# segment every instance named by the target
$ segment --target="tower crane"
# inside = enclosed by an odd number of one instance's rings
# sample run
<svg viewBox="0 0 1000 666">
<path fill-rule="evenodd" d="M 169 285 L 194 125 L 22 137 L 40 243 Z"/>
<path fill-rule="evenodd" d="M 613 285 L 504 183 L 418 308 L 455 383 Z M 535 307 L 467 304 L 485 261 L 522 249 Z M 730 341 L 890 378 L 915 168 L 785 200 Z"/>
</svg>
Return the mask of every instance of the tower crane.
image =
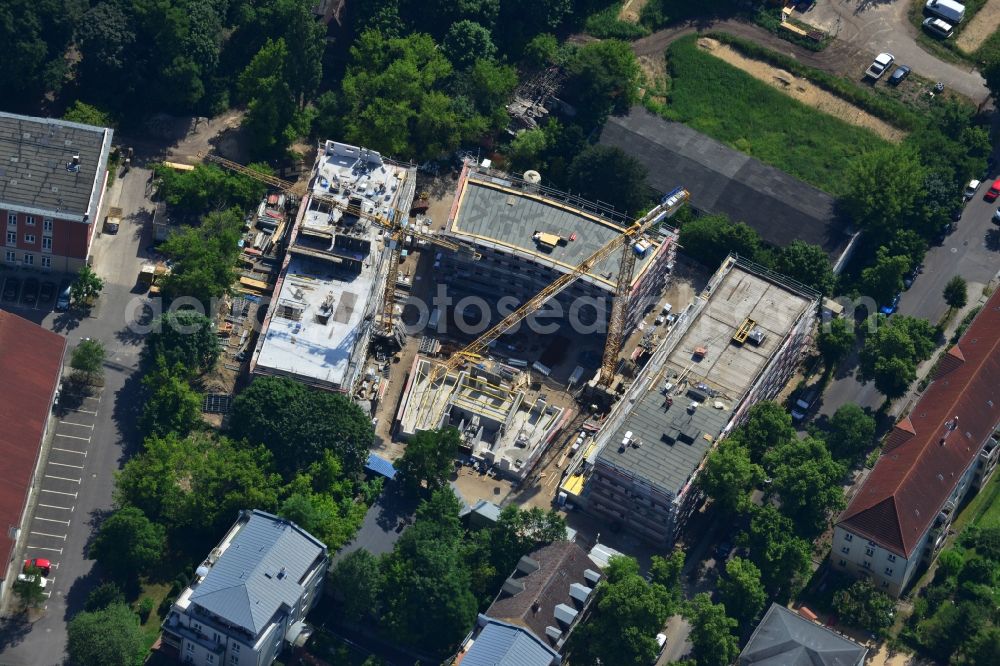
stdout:
<svg viewBox="0 0 1000 666">
<path fill-rule="evenodd" d="M 673 215 L 689 198 L 688 191 L 679 187 L 665 195 L 657 206 L 579 264 L 547 286 L 471 343 L 444 362 L 435 366 L 428 378 L 428 387 L 459 367 L 469 358 L 480 356 L 492 342 L 523 320 L 541 308 L 547 301 L 556 296 L 583 275 L 595 269 L 598 264 L 620 249 L 623 253 L 605 347 L 599 381 L 602 386 L 611 386 L 617 358 L 622 343 L 628 295 L 636 257 L 631 243 Z"/>
<path fill-rule="evenodd" d="M 373 212 L 368 212 L 356 205 L 352 205 L 332 196 L 311 191 L 308 182 L 290 182 L 272 175 L 255 170 L 239 163 L 213 154 L 203 153 L 198 156 L 227 169 L 266 184 L 299 199 L 309 196 L 312 201 L 320 202 L 376 224 L 388 231 L 389 264 L 383 296 L 381 322 L 383 334 L 390 338 L 393 334 L 393 321 L 395 306 L 395 294 L 399 263 L 404 238 L 408 235 L 450 250 L 462 250 L 463 246 L 441 238 L 404 227 L 402 223 L 408 216 L 407 212 L 393 209 L 388 218 Z"/>
</svg>

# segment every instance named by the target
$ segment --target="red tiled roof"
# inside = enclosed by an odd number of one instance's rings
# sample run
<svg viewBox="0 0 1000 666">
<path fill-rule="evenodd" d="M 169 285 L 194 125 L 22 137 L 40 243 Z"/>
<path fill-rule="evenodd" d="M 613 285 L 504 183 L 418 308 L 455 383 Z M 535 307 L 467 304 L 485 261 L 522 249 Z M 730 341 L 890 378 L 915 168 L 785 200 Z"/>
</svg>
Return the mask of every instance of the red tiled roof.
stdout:
<svg viewBox="0 0 1000 666">
<path fill-rule="evenodd" d="M 1000 291 L 996 291 L 954 348 L 946 354 L 935 379 L 912 409 L 908 417 L 900 422 L 889 436 L 883 454 L 874 469 L 838 520 L 838 524 L 850 531 L 869 538 L 890 551 L 909 558 L 923 535 L 930 527 L 962 475 L 979 453 L 980 448 L 1000 419 L 1000 316 Z"/>
<path fill-rule="evenodd" d="M 10 530 L 19 526 L 55 390 L 60 377 L 66 342 L 64 338 L 16 315 L 0 310 L 0 420 L 0 489 L 0 555 L 5 563 L 11 559 L 14 542 L 10 537 Z"/>
</svg>

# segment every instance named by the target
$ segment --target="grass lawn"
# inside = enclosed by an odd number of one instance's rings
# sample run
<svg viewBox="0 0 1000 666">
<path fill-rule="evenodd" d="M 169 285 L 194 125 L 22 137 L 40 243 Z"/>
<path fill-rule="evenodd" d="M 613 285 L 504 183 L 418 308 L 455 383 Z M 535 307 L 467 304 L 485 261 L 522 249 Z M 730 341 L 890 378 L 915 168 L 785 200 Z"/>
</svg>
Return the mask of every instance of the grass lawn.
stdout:
<svg viewBox="0 0 1000 666">
<path fill-rule="evenodd" d="M 154 603 L 153 610 L 148 617 L 146 622 L 141 625 L 141 629 L 146 642 L 147 649 L 154 644 L 160 632 L 160 628 L 163 618 L 158 615 L 157 610 L 160 604 L 170 591 L 171 584 L 167 583 L 147 583 L 142 586 L 141 593 L 134 603 L 133 608 L 138 608 L 140 602 L 145 598 L 152 598 Z"/>
<path fill-rule="evenodd" d="M 671 79 L 668 104 L 660 110 L 667 119 L 680 121 L 728 145 L 798 177 L 832 194 L 840 194 L 851 159 L 863 153 L 888 144 L 872 132 L 849 124 L 794 100 L 768 85 L 700 50 L 693 36 L 676 41 L 668 51 L 667 60 Z"/>
<path fill-rule="evenodd" d="M 969 503 L 953 523 L 955 531 L 960 533 L 970 524 L 983 528 L 1000 526 L 1000 474 L 995 473 L 988 483 Z"/>
</svg>

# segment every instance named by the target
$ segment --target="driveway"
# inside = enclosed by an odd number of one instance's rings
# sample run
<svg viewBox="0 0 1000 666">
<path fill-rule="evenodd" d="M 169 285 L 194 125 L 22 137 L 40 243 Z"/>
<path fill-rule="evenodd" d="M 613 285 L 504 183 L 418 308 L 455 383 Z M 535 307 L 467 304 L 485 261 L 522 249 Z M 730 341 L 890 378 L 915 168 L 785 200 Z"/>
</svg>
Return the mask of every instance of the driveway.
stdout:
<svg viewBox="0 0 1000 666">
<path fill-rule="evenodd" d="M 898 63 L 910 66 L 917 73 L 926 78 L 942 82 L 949 88 L 972 99 L 978 106 L 990 96 L 984 80 L 973 68 L 945 62 L 924 50 L 916 41 L 917 30 L 910 22 L 907 15 L 911 4 L 910 0 L 827 0 L 814 3 L 802 16 L 802 20 L 835 36 L 838 41 L 847 43 L 859 50 L 875 53 L 889 51 L 895 56 Z"/>
<path fill-rule="evenodd" d="M 126 177 L 115 182 L 108 196 L 108 205 L 118 205 L 126 212 L 119 233 L 94 239 L 94 269 L 106 282 L 97 306 L 87 315 L 10 308 L 16 313 L 66 336 L 71 350 L 85 336 L 101 341 L 107 350 L 104 387 L 76 400 L 64 395 L 55 413 L 52 434 L 38 487 L 37 502 L 28 508 L 32 517 L 23 557 L 45 557 L 53 562 L 53 579 L 41 616 L 33 622 L 13 622 L 0 627 L 0 664 L 15 666 L 53 666 L 64 662 L 67 621 L 82 608 L 88 592 L 97 583 L 92 561 L 85 555 L 94 527 L 112 507 L 113 472 L 121 466 L 129 447 L 135 445 L 134 423 L 138 405 L 138 361 L 143 337 L 133 334 L 127 325 L 131 302 L 141 294 L 133 293 L 144 247 L 150 242 L 145 182 L 150 172 L 136 166 Z"/>
</svg>

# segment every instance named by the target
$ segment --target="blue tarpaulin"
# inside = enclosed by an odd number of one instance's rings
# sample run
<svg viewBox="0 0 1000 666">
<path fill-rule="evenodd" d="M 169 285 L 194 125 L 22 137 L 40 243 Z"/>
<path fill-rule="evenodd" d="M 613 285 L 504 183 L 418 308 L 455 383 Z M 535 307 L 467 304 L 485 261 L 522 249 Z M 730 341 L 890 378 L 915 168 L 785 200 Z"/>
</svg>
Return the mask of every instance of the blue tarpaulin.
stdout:
<svg viewBox="0 0 1000 666">
<path fill-rule="evenodd" d="M 391 462 L 373 453 L 370 453 L 365 466 L 366 470 L 385 477 L 391 480 L 396 476 L 396 471 Z"/>
</svg>

